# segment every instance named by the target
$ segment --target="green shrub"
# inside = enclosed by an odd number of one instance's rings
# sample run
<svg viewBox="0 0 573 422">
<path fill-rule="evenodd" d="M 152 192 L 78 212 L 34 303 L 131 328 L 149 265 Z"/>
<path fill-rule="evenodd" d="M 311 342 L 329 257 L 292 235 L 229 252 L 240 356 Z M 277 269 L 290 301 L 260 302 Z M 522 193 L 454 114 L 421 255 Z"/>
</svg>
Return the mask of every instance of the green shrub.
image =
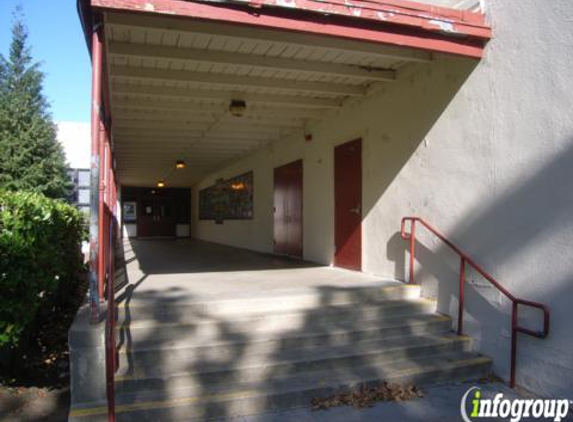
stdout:
<svg viewBox="0 0 573 422">
<path fill-rule="evenodd" d="M 14 347 L 18 344 L 23 333 L 27 332 L 34 321 L 38 310 L 45 305 L 53 306 L 59 291 L 76 282 L 82 270 L 83 264 L 80 247 L 81 241 L 87 238 L 85 219 L 84 215 L 70 205 L 58 200 L 49 199 L 39 193 L 21 192 L 0 192 L 0 347 Z"/>
</svg>

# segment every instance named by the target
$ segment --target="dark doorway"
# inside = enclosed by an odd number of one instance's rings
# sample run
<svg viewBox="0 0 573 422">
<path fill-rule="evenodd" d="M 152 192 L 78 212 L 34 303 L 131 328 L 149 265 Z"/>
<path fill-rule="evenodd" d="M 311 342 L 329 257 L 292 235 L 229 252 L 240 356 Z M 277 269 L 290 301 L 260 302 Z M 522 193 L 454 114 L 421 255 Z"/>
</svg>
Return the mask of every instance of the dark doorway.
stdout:
<svg viewBox="0 0 573 422">
<path fill-rule="evenodd" d="M 303 164 L 302 159 L 274 169 L 274 251 L 276 254 L 285 255 L 302 259 L 303 255 L 302 196 L 303 194 Z"/>
<path fill-rule="evenodd" d="M 362 139 L 352 141 L 335 147 L 335 250 L 334 265 L 348 269 L 360 271 L 362 266 L 361 237 L 362 207 Z"/>
<path fill-rule="evenodd" d="M 154 188 L 122 187 L 122 200 L 125 206 L 126 202 L 136 204 L 136 212 L 135 221 L 130 221 L 137 226 L 137 237 L 175 237 L 177 234 L 177 225 L 189 226 L 191 218 L 191 193 L 190 189 L 178 188 Z M 124 214 L 124 224 L 129 223 L 126 219 Z"/>
<path fill-rule="evenodd" d="M 138 222 L 138 237 L 171 237 L 175 236 L 175 220 L 173 214 L 173 198 L 147 198 L 142 200 L 142 211 L 141 216 Z"/>
</svg>

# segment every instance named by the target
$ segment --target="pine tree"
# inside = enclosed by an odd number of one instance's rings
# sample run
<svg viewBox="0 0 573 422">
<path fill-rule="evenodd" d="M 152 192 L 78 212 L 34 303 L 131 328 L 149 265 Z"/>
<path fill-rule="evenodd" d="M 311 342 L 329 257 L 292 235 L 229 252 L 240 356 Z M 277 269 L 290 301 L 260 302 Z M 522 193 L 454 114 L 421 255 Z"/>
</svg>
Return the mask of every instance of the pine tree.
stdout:
<svg viewBox="0 0 573 422">
<path fill-rule="evenodd" d="M 34 63 L 28 44 L 28 31 L 21 18 L 21 8 L 15 11 L 12 32 L 12 39 L 8 59 L 0 54 L 0 189 L 33 191 L 42 193 L 48 197 L 66 199 L 71 186 L 67 172 L 64 152 L 57 139 L 57 130 L 49 111 L 49 105 L 43 93 L 43 82 L 44 76 L 39 67 L 39 63 Z"/>
</svg>

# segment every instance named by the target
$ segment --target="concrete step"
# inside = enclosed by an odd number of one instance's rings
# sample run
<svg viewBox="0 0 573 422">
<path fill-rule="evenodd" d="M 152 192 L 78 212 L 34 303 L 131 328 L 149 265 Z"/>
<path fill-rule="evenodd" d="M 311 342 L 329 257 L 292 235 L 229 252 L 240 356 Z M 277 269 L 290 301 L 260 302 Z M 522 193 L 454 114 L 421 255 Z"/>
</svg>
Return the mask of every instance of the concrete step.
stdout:
<svg viewBox="0 0 573 422">
<path fill-rule="evenodd" d="M 193 307 L 176 306 L 177 309 L 161 308 L 156 311 L 152 310 L 142 314 L 135 318 L 130 315 L 130 309 L 120 308 L 116 324 L 117 327 L 129 325 L 130 328 L 134 328 L 163 323 L 195 324 L 200 323 L 216 323 L 227 321 L 236 324 L 260 325 L 264 323 L 268 325 L 295 326 L 299 325 L 306 320 L 312 319 L 313 322 L 329 322 L 333 320 L 357 320 L 394 318 L 400 316 L 435 312 L 437 303 L 433 300 L 422 298 L 405 300 L 386 300 L 369 304 L 346 303 L 327 305 L 311 309 L 290 309 L 284 310 L 279 308 L 272 311 L 257 312 L 253 311 L 247 313 L 239 312 L 235 314 L 194 313 Z"/>
<path fill-rule="evenodd" d="M 284 376 L 306 371 L 324 370 L 346 366 L 383 365 L 392 365 L 393 361 L 401 360 L 407 357 L 411 359 L 456 351 L 471 351 L 471 341 L 469 337 L 447 334 L 419 336 L 399 337 L 382 340 L 364 341 L 342 346 L 331 345 L 294 349 L 286 349 L 263 352 L 251 348 L 249 344 L 242 344 L 228 350 L 227 356 L 208 354 L 194 354 L 192 349 L 181 349 L 139 353 L 123 356 L 116 377 L 118 391 L 127 391 L 164 385 L 167 379 L 200 379 L 205 383 L 230 382 L 262 382 L 270 376 Z"/>
<path fill-rule="evenodd" d="M 271 377 L 262 382 L 218 383 L 214 384 L 205 382 L 199 378 L 196 382 L 178 386 L 165 384 L 159 390 L 142 390 L 128 394 L 118 394 L 117 399 L 117 418 L 118 422 L 139 421 L 190 421 L 207 420 L 242 415 L 260 414 L 274 410 L 309 406 L 311 399 L 315 397 L 322 397 L 362 385 L 377 383 L 383 380 L 403 384 L 424 384 L 480 377 L 488 371 L 491 363 L 489 359 L 470 352 L 455 352 L 447 354 L 440 354 L 418 359 L 405 359 L 395 362 L 391 365 L 378 365 L 368 364 L 360 366 L 330 368 L 325 370 L 307 371 L 288 376 Z M 70 421 L 105 421 L 105 406 L 71 410 Z"/>
<path fill-rule="evenodd" d="M 159 321 L 180 321 L 188 315 L 197 318 L 204 314 L 213 317 L 260 315 L 267 315 L 278 312 L 299 311 L 310 311 L 331 306 L 376 304 L 387 301 L 416 299 L 420 297 L 420 286 L 397 283 L 388 285 L 377 283 L 348 288 L 339 288 L 292 289 L 281 291 L 274 291 L 272 296 L 262 293 L 258 296 L 228 300 L 218 300 L 195 302 L 181 302 L 170 299 L 161 300 L 155 299 L 149 302 L 140 300 L 135 302 L 127 299 L 118 304 L 118 315 L 131 321 L 152 319 Z"/>
<path fill-rule="evenodd" d="M 169 348 L 186 346 L 191 344 L 202 345 L 235 342 L 244 342 L 265 339 L 281 339 L 286 342 L 288 338 L 295 337 L 298 342 L 303 338 L 313 337 L 313 341 L 323 341 L 335 338 L 345 337 L 350 341 L 366 338 L 380 338 L 399 335 L 414 335 L 426 333 L 428 329 L 449 329 L 452 321 L 447 317 L 436 314 L 416 314 L 412 315 L 399 315 L 382 319 L 351 320 L 339 319 L 327 322 L 307 316 L 300 318 L 287 319 L 279 323 L 271 318 L 258 320 L 252 322 L 225 320 L 190 323 L 152 323 L 122 326 L 117 327 L 116 339 L 120 348 L 125 347 L 129 350 L 152 347 L 156 345 Z"/>
</svg>

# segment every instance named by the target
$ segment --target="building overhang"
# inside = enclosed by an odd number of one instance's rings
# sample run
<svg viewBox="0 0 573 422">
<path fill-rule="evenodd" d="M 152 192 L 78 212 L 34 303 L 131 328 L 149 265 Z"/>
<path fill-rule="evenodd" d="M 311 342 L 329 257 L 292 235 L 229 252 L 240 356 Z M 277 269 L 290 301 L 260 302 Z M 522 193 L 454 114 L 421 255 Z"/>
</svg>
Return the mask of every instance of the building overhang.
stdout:
<svg viewBox="0 0 573 422">
<path fill-rule="evenodd" d="M 196 2 L 177 0 L 79 0 L 78 4 L 87 36 L 94 23 L 103 24 L 105 113 L 113 121 L 111 135 L 119 181 L 124 185 L 147 186 L 167 177 L 169 186 L 188 186 L 225 164 L 297 131 L 302 136 L 308 125 L 350 101 L 360 101 L 375 87 L 395 82 L 403 65 L 431 63 L 435 54 L 446 54 L 475 59 L 480 58 L 491 33 L 481 13 L 443 8 L 405 1 L 391 0 L 382 2 L 339 0 L 268 0 L 209 2 Z M 233 100 L 246 101 L 248 111 L 239 119 L 228 109 Z M 174 162 L 184 158 L 188 164 L 186 171 L 173 171 Z"/>
<path fill-rule="evenodd" d="M 480 12 L 452 9 L 404 0 L 367 1 L 361 0 L 231 0 L 216 1 L 160 0 L 91 0 L 91 8 L 97 9 L 183 17 L 208 21 L 330 36 L 458 55 L 476 58 L 481 58 L 485 44 L 491 37 L 491 29 L 485 22 L 485 15 Z"/>
</svg>

